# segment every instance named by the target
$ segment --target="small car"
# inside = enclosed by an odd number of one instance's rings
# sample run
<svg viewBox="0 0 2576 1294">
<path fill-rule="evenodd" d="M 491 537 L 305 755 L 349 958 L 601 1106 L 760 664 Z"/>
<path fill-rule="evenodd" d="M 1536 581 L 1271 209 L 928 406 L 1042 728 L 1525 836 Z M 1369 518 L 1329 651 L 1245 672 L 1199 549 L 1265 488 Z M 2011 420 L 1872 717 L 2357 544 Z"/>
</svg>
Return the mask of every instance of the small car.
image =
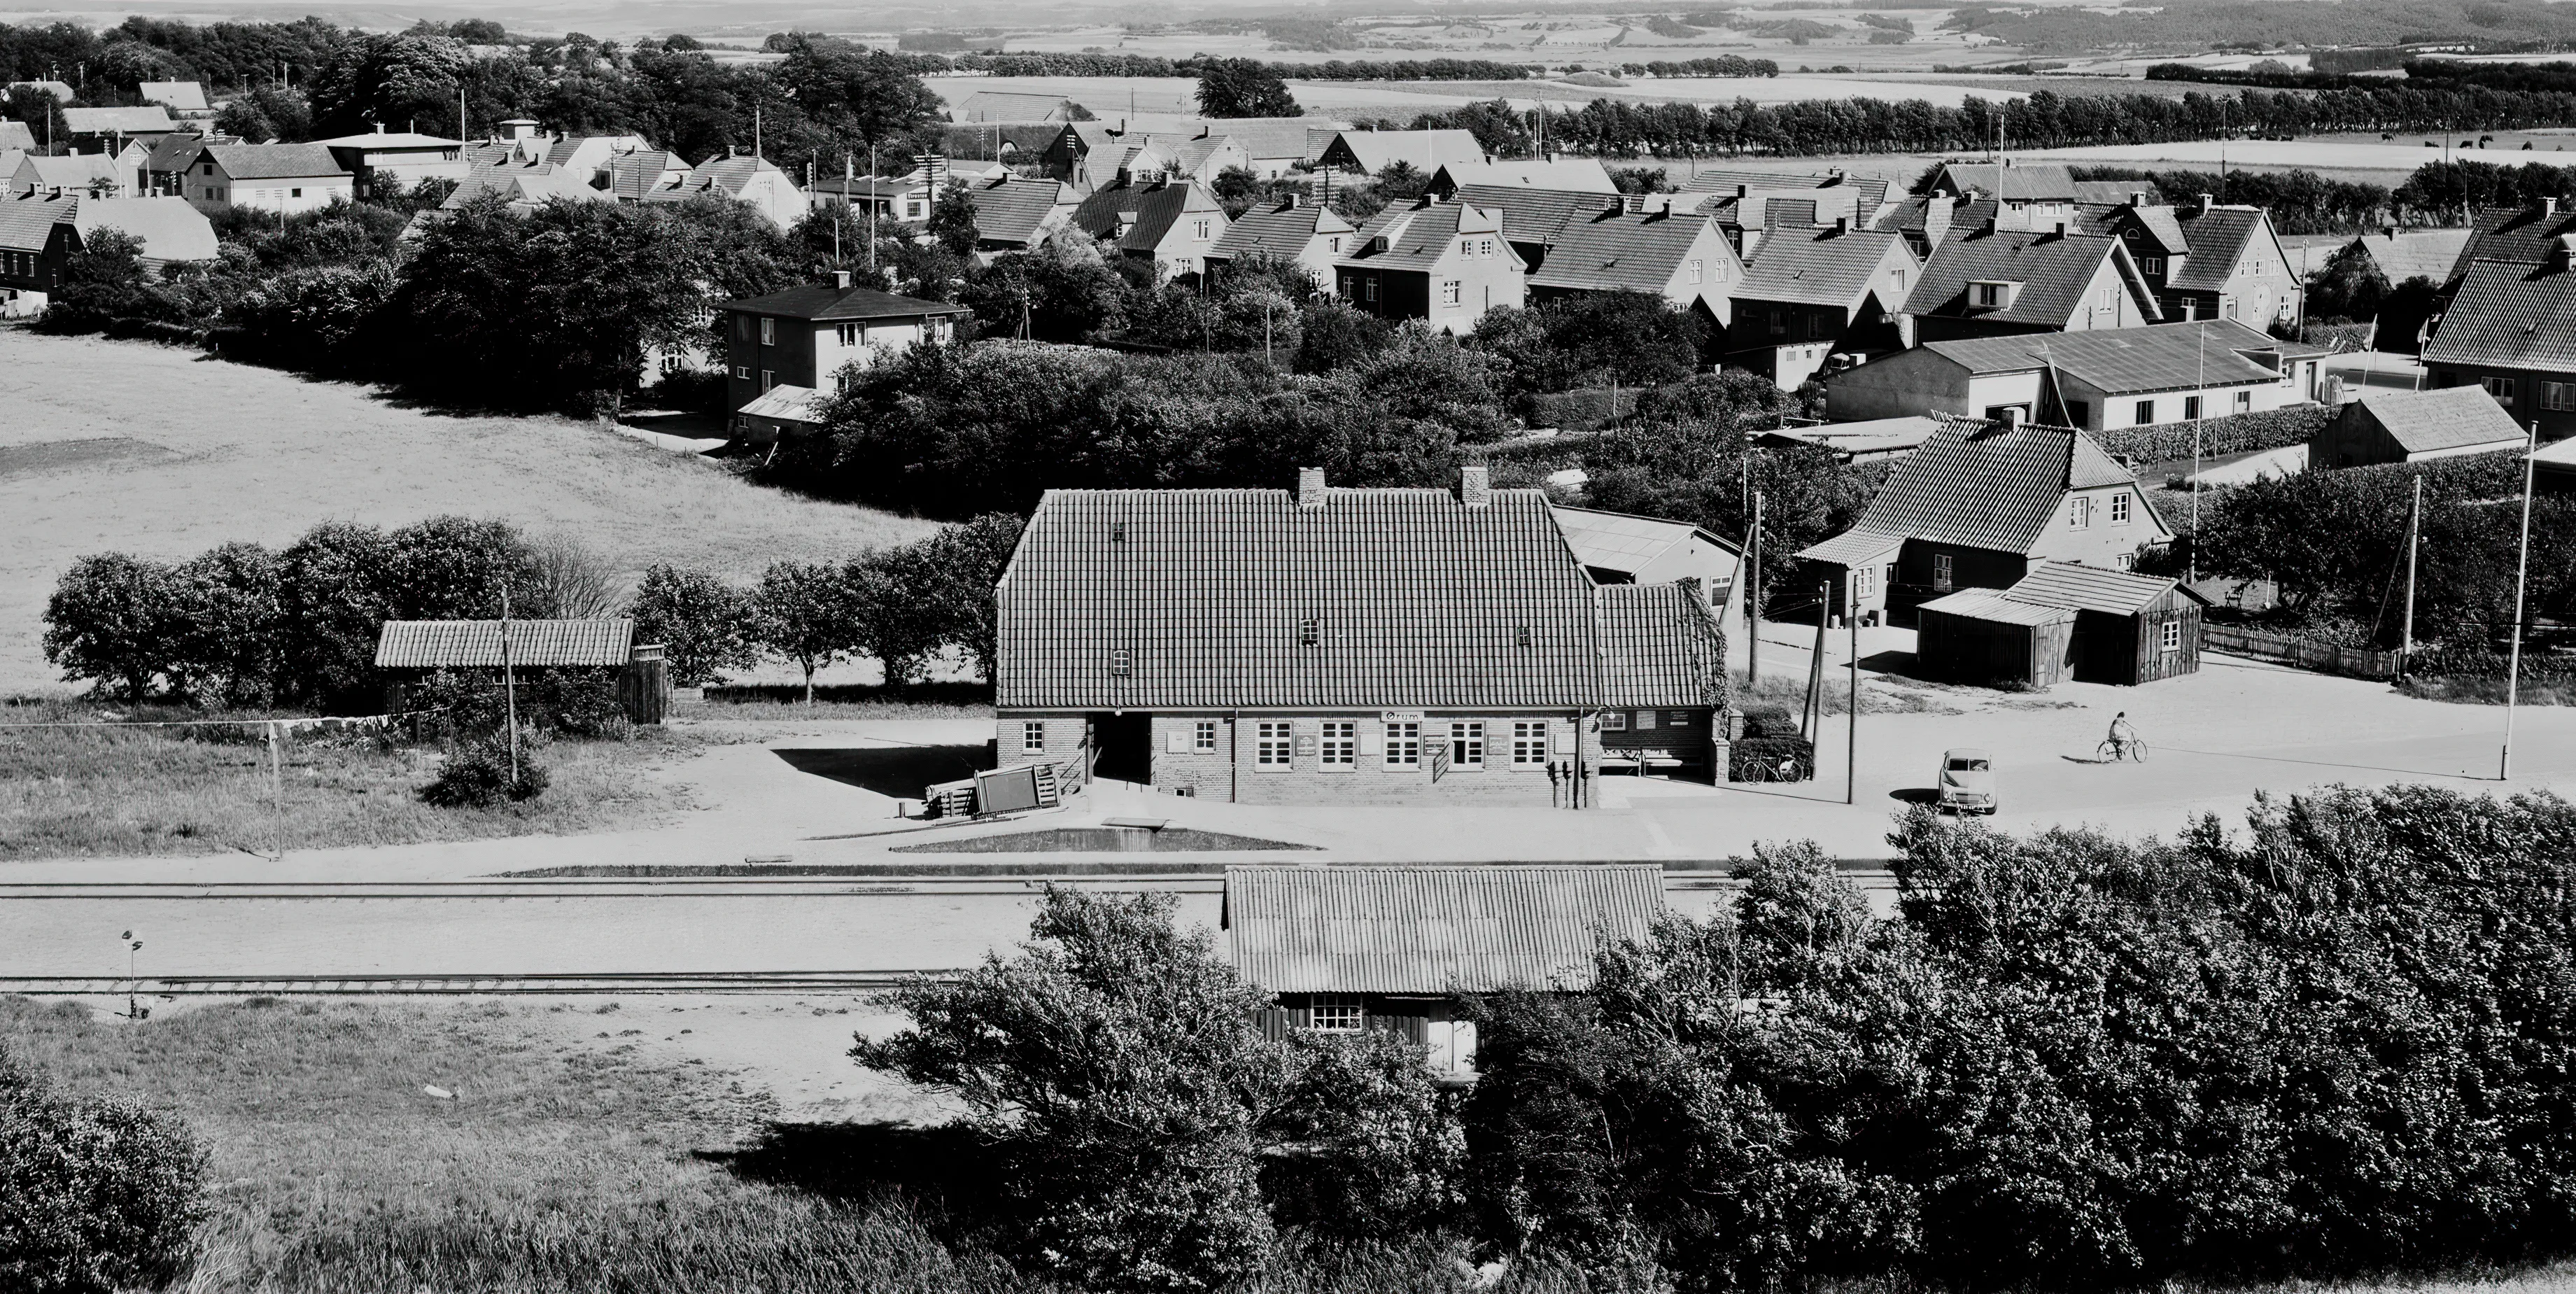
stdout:
<svg viewBox="0 0 2576 1294">
<path fill-rule="evenodd" d="M 1942 757 L 1937 780 L 1936 809 L 1992 815 L 1997 811 L 1994 776 L 1988 752 L 1978 749 L 1961 748 L 1947 751 Z"/>
</svg>

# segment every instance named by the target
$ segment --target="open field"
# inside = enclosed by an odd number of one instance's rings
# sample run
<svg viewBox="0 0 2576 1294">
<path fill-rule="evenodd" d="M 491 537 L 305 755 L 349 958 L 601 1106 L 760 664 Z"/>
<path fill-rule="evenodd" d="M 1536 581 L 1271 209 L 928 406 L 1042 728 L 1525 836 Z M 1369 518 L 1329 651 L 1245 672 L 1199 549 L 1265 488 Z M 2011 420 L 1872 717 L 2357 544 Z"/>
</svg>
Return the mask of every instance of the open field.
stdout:
<svg viewBox="0 0 2576 1294">
<path fill-rule="evenodd" d="M 561 418 L 449 416 L 401 406 L 367 388 L 217 361 L 181 348 L 89 338 L 55 338 L 10 326 L 0 335 L 0 549 L 0 692 L 62 686 L 40 656 L 41 611 L 57 574 L 79 555 L 114 550 L 177 560 L 231 539 L 283 544 L 328 518 L 394 525 L 446 513 L 505 519 L 532 533 L 567 532 L 610 558 L 628 580 L 652 562 L 678 562 L 748 578 L 776 559 L 837 559 L 871 546 L 915 538 L 929 525 L 866 509 L 811 500 L 744 483 L 712 463 L 659 450 L 596 426 Z"/>
</svg>

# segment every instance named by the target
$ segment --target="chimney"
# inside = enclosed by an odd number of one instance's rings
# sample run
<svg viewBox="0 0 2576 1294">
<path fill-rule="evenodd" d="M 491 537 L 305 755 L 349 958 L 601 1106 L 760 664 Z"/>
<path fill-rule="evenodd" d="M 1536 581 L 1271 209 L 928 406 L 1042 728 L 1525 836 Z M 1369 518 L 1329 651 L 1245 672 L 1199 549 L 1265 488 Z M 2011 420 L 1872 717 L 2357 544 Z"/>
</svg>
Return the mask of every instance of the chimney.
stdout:
<svg viewBox="0 0 2576 1294">
<path fill-rule="evenodd" d="M 2399 226 L 2394 221 L 2383 224 L 2382 229 L 2383 235 L 2393 243 L 2398 235 Z"/>
<path fill-rule="evenodd" d="M 853 272 L 848 269 L 835 269 L 833 273 L 833 286 L 839 290 L 849 290 L 853 285 Z"/>
<path fill-rule="evenodd" d="M 2196 194 L 2194 215 L 2206 215 L 2213 206 L 2213 195 L 2206 193 Z"/>
<path fill-rule="evenodd" d="M 2147 205 L 2147 194 L 2142 191 L 2133 191 L 2129 196 L 2129 205 L 2134 208 L 2139 208 Z"/>
<path fill-rule="evenodd" d="M 1467 508 L 1483 508 L 1489 505 L 1491 497 L 1488 467 L 1481 465 L 1469 465 L 1461 468 L 1460 502 Z"/>
<path fill-rule="evenodd" d="M 2557 198 L 2553 196 L 2548 196 L 2541 199 L 2541 211 L 2544 216 L 2555 216 L 2557 209 Z"/>
<path fill-rule="evenodd" d="M 2551 268 L 2562 273 L 2576 268 L 2576 234 L 2562 234 L 2553 240 Z"/>
<path fill-rule="evenodd" d="M 1325 472 L 1320 468 L 1300 468 L 1297 499 L 1300 509 L 1322 508 L 1326 495 Z"/>
<path fill-rule="evenodd" d="M 385 133 L 383 123 L 379 122 L 374 124 L 374 133 L 381 135 Z"/>
<path fill-rule="evenodd" d="M 2017 428 L 2023 424 L 2025 415 L 2024 410 L 2017 406 L 2009 406 L 2004 409 L 2003 426 L 2007 428 Z"/>
<path fill-rule="evenodd" d="M 1626 213 L 1635 214 L 1642 213 L 1645 209 L 1646 199 L 1644 195 L 1632 194 L 1622 196 L 1622 210 Z"/>
<path fill-rule="evenodd" d="M 1838 215 L 1834 221 L 1832 233 L 1836 236 L 1842 236 L 1849 233 L 1851 220 L 1849 216 Z"/>
<path fill-rule="evenodd" d="M 2052 231 L 2055 238 L 2062 239 L 2069 235 L 2069 225 L 2067 221 L 2059 220 L 2054 222 Z"/>
</svg>

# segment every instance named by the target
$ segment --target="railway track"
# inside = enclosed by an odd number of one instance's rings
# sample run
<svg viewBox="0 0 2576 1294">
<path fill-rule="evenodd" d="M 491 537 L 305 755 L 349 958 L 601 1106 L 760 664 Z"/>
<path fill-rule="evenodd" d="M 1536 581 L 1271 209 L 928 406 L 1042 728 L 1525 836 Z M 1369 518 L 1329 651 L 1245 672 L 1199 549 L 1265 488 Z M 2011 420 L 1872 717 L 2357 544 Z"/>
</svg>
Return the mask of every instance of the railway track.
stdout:
<svg viewBox="0 0 2576 1294">
<path fill-rule="evenodd" d="M 0 976 L 0 993 L 39 996 L 275 996 L 486 995 L 706 994 L 859 993 L 892 988 L 913 976 L 952 977 L 956 971 L 825 970 L 821 971 L 450 974 L 281 976 L 270 975 L 137 977 L 61 976 Z"/>
</svg>

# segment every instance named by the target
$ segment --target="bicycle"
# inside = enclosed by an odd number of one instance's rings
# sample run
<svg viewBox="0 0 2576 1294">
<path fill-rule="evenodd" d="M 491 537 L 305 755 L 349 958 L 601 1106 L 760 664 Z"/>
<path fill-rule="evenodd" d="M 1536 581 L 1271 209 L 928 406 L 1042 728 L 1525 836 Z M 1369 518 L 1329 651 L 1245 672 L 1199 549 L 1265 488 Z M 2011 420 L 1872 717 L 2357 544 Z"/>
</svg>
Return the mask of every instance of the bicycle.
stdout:
<svg viewBox="0 0 2576 1294">
<path fill-rule="evenodd" d="M 2097 746 L 2097 763 L 2109 763 L 2118 762 L 2125 755 L 2136 762 L 2142 763 L 2146 762 L 2148 752 L 2146 743 L 2140 738 L 2130 738 L 2124 742 L 2106 739 Z"/>
</svg>

